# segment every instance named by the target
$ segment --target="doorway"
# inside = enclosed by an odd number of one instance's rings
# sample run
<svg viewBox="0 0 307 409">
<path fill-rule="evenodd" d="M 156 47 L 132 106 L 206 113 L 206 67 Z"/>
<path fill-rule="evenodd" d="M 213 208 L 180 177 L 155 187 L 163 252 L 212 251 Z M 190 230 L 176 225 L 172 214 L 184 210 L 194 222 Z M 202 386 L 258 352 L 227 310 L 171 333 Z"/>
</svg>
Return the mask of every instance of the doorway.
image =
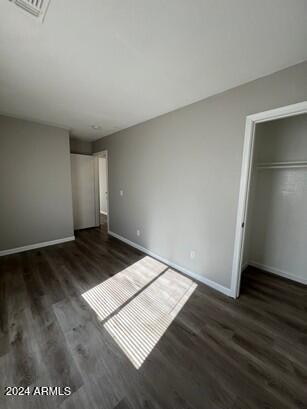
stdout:
<svg viewBox="0 0 307 409">
<path fill-rule="evenodd" d="M 96 157 L 96 170 L 97 180 L 96 184 L 97 188 L 97 202 L 98 202 L 96 218 L 97 218 L 99 226 L 103 229 L 108 230 L 109 207 L 108 192 L 108 151 L 102 151 L 94 154 Z"/>
<path fill-rule="evenodd" d="M 255 167 L 254 155 L 255 147 L 256 125 L 262 123 L 299 115 L 307 113 L 307 101 L 283 107 L 248 116 L 246 119 L 246 123 L 244 144 L 239 197 L 237 217 L 236 231 L 234 252 L 231 287 L 233 298 L 239 297 L 240 291 L 241 276 L 243 265 L 244 251 L 247 237 L 246 232 L 246 228 L 250 212 L 250 200 L 252 183 Z M 307 157 L 302 161 L 292 161 L 291 166 L 306 166 L 307 162 Z M 272 166 L 281 166 L 277 163 L 271 163 Z"/>
</svg>

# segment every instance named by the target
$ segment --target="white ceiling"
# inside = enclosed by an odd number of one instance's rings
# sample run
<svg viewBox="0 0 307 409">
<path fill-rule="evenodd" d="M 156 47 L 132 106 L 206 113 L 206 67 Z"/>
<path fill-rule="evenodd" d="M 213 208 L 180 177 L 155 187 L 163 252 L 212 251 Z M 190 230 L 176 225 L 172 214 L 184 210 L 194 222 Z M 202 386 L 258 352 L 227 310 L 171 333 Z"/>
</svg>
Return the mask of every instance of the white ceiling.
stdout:
<svg viewBox="0 0 307 409">
<path fill-rule="evenodd" d="M 0 9 L 0 113 L 56 125 L 70 129 L 73 135 L 92 140 L 149 119 L 243 83 L 274 72 L 307 59 L 307 0 L 101 0 L 52 0 L 43 25 L 26 15 L 8 0 L 1 0 Z M 93 124 L 102 126 L 97 132 L 90 128 Z"/>
</svg>

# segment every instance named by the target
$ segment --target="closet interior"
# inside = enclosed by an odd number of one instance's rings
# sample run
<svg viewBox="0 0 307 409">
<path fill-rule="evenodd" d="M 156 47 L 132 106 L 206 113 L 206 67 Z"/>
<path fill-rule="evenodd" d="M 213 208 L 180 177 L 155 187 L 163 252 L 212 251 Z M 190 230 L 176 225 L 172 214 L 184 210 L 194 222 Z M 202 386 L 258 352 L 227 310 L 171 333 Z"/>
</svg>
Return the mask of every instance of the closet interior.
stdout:
<svg viewBox="0 0 307 409">
<path fill-rule="evenodd" d="M 254 153 L 247 220 L 243 267 L 252 266 L 287 278 L 307 285 L 307 130 L 307 113 L 296 116 L 257 124 L 256 129 Z"/>
</svg>

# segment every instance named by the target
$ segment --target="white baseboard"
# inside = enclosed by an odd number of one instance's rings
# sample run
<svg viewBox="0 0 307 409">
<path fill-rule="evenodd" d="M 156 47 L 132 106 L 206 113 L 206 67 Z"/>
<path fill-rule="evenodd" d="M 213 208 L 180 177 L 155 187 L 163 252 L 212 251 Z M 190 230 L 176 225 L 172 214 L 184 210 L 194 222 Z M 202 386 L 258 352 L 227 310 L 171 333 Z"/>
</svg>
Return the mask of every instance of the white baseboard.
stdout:
<svg viewBox="0 0 307 409">
<path fill-rule="evenodd" d="M 307 279 L 293 275 L 288 272 L 281 270 L 275 268 L 264 264 L 259 263 L 254 261 L 251 261 L 247 264 L 265 271 L 282 277 L 307 285 Z"/>
<path fill-rule="evenodd" d="M 66 242 L 75 240 L 75 236 L 70 236 L 72 237 L 68 237 L 45 242 L 42 242 L 30 245 L 15 248 L 11 249 L 5 250 L 0 251 L 0 257 L 3 256 L 22 252 L 35 249 L 52 245 L 64 243 Z"/>
<path fill-rule="evenodd" d="M 152 257 L 185 274 L 193 278 L 214 289 L 230 297 L 233 297 L 232 290 L 219 284 L 196 273 L 194 273 L 158 255 L 147 249 L 111 231 L 108 231 L 108 234 L 135 248 Z"/>
<path fill-rule="evenodd" d="M 241 272 L 242 272 L 251 264 L 247 262 L 245 263 L 241 266 Z"/>
</svg>

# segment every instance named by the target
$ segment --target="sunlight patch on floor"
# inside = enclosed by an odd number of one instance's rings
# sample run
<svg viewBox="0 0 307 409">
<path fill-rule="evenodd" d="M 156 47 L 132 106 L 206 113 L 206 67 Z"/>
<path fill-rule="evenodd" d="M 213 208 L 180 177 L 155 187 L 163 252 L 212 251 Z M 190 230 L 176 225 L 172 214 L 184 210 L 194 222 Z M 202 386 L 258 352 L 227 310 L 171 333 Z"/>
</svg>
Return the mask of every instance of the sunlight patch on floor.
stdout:
<svg viewBox="0 0 307 409">
<path fill-rule="evenodd" d="M 192 294 L 197 286 L 192 280 L 170 269 L 169 269 L 151 284 L 126 305 L 115 315 L 106 322 L 104 326 L 113 338 L 125 353 L 135 367 L 139 369 L 145 360 Z"/>
<path fill-rule="evenodd" d="M 119 308 L 145 286 L 153 280 L 167 268 L 167 266 L 160 262 L 150 257 L 147 256 L 143 258 L 117 274 L 82 294 L 82 296 L 96 313 L 100 321 L 102 321 Z"/>
</svg>

